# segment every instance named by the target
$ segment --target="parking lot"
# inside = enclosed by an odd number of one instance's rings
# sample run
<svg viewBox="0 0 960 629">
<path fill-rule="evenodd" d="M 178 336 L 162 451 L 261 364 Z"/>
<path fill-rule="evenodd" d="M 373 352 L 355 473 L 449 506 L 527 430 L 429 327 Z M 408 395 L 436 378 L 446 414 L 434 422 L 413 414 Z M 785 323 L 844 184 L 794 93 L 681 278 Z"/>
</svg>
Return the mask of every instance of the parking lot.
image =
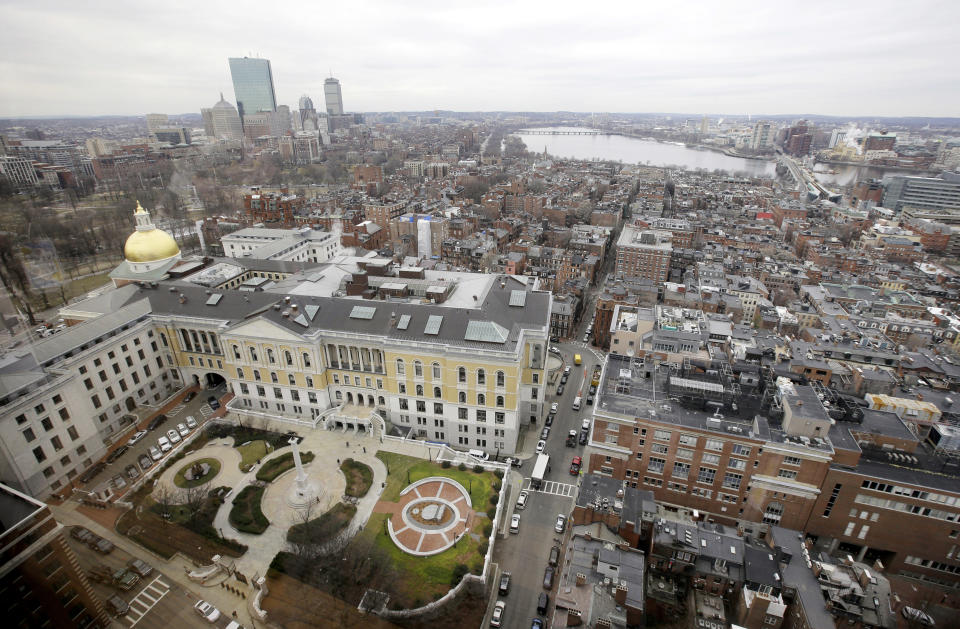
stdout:
<svg viewBox="0 0 960 629">
<path fill-rule="evenodd" d="M 110 487 L 113 495 L 123 493 L 130 483 L 134 482 L 146 471 L 162 463 L 170 451 L 160 452 L 161 458 L 155 459 L 151 456 L 150 449 L 155 448 L 159 451 L 158 441 L 160 437 L 166 437 L 169 430 L 177 430 L 178 423 L 186 425 L 187 417 L 193 416 L 197 423 L 197 428 L 189 429 L 186 436 L 191 436 L 198 431 L 203 429 L 205 421 L 215 412 L 208 401 L 209 396 L 214 395 L 218 399 L 224 395 L 225 390 L 222 386 L 215 389 L 200 389 L 190 401 L 182 401 L 164 413 L 166 419 L 152 429 L 148 429 L 149 420 L 145 418 L 140 421 L 137 429 L 129 430 L 118 443 L 122 445 L 103 460 L 103 468 L 86 481 L 79 484 L 82 489 L 95 492 L 101 497 L 103 487 Z M 132 445 L 128 445 L 129 439 L 139 431 L 146 431 L 145 435 Z M 171 444 L 171 450 L 175 450 L 182 443 L 182 439 Z M 120 456 L 114 453 L 124 448 Z"/>
<path fill-rule="evenodd" d="M 138 582 L 126 591 L 107 582 L 100 582 L 91 578 L 90 582 L 95 594 L 105 603 L 112 595 L 117 595 L 129 604 L 130 608 L 126 615 L 116 618 L 113 626 L 129 629 L 134 627 L 146 629 L 165 629 L 169 627 L 184 627 L 203 628 L 216 627 L 225 628 L 231 619 L 230 615 L 233 610 L 221 610 L 221 618 L 214 623 L 210 623 L 201 618 L 193 608 L 198 599 L 195 595 L 181 588 L 170 578 L 157 570 L 156 563 L 146 553 L 138 558 L 153 566 L 153 571 L 145 577 L 138 577 Z M 107 554 L 101 554 L 75 538 L 68 532 L 65 537 L 77 556 L 80 568 L 89 574 L 98 570 L 105 573 L 128 567 L 129 561 L 135 558 L 120 548 L 115 548 Z M 73 527 L 68 527 L 69 532 L 73 532 Z"/>
</svg>

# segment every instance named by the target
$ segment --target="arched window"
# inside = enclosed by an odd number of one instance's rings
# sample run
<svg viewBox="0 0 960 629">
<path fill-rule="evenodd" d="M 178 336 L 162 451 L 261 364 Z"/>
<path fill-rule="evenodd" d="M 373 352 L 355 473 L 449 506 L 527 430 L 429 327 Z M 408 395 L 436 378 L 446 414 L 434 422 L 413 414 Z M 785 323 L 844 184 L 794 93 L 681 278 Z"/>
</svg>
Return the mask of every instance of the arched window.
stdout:
<svg viewBox="0 0 960 629">
<path fill-rule="evenodd" d="M 459 403 L 465 404 L 466 402 L 466 392 L 462 391 L 460 391 L 458 395 L 458 399 Z"/>
<path fill-rule="evenodd" d="M 257 353 L 256 348 L 250 346 L 249 351 L 251 361 L 256 362 L 258 361 Z"/>
<path fill-rule="evenodd" d="M 384 407 L 385 405 L 385 398 L 382 396 L 378 396 L 378 406 Z"/>
<path fill-rule="evenodd" d="M 302 355 L 303 361 L 305 367 L 311 367 L 311 363 L 310 356 L 308 353 L 304 352 Z"/>
<path fill-rule="evenodd" d="M 279 379 L 277 373 L 275 372 L 271 372 L 271 382 L 277 384 L 275 383 L 279 383 Z"/>
<path fill-rule="evenodd" d="M 500 395 L 496 396 L 496 406 L 501 408 L 504 407 L 504 396 Z"/>
<path fill-rule="evenodd" d="M 285 364 L 288 366 L 292 366 L 293 364 L 292 355 L 290 351 L 285 350 L 284 353 Z"/>
<path fill-rule="evenodd" d="M 459 367 L 458 370 L 458 382 L 461 383 L 466 383 L 466 371 L 465 367 Z"/>
<path fill-rule="evenodd" d="M 347 395 L 347 402 L 352 404 L 353 402 L 353 397 L 352 392 L 348 392 Z"/>
<path fill-rule="evenodd" d="M 501 388 L 505 386 L 505 375 L 503 371 L 496 371 L 496 386 Z"/>
<path fill-rule="evenodd" d="M 415 373 L 415 377 L 419 378 L 423 378 L 423 365 L 419 360 L 414 362 Z"/>
<path fill-rule="evenodd" d="M 272 348 L 268 348 L 267 351 L 267 358 L 269 363 L 271 364 L 275 364 L 275 356 L 274 352 Z"/>
<path fill-rule="evenodd" d="M 762 521 L 762 523 L 768 524 L 779 525 L 783 514 L 783 505 L 778 502 L 771 502 L 766 507 Z"/>
<path fill-rule="evenodd" d="M 374 407 L 374 396 L 372 395 L 368 395 L 367 397 L 368 405 L 372 407 L 373 405 Z"/>
<path fill-rule="evenodd" d="M 441 380 L 441 368 L 439 363 L 434 362 L 432 365 L 432 376 L 433 380 Z"/>
<path fill-rule="evenodd" d="M 405 362 L 401 359 L 397 359 L 396 363 L 396 367 L 397 375 L 405 375 Z"/>
<path fill-rule="evenodd" d="M 424 392 L 423 386 L 418 384 L 417 386 L 416 384 L 416 395 L 419 396 L 423 396 L 423 390 Z"/>
<path fill-rule="evenodd" d="M 234 357 L 236 360 L 240 360 L 241 358 L 240 350 L 238 346 L 236 345 L 232 345 Z"/>
<path fill-rule="evenodd" d="M 485 405 L 485 395 L 483 394 L 478 394 L 477 397 L 477 404 L 480 405 Z"/>
<path fill-rule="evenodd" d="M 434 397 L 437 398 L 441 398 L 442 396 L 442 392 L 440 387 L 434 387 L 433 392 L 434 390 Z"/>
<path fill-rule="evenodd" d="M 259 370 L 255 369 L 253 371 L 254 377 L 256 381 L 260 381 L 261 380 L 261 376 Z"/>
<path fill-rule="evenodd" d="M 477 382 L 478 386 L 485 386 L 486 382 L 485 381 L 485 369 L 478 369 L 477 374 Z"/>
</svg>

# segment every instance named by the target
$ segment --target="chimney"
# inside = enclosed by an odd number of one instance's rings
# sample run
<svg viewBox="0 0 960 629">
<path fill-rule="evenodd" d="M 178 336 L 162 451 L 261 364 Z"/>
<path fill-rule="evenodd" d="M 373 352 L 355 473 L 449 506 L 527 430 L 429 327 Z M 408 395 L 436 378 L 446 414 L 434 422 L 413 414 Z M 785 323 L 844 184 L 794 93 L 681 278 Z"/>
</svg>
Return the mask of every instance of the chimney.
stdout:
<svg viewBox="0 0 960 629">
<path fill-rule="evenodd" d="M 611 621 L 607 618 L 598 618 L 595 623 L 595 627 L 598 629 L 612 629 Z"/>
<path fill-rule="evenodd" d="M 884 566 L 881 561 L 878 559 L 873 563 L 873 568 L 879 573 L 884 571 Z"/>
<path fill-rule="evenodd" d="M 567 626 L 577 626 L 581 625 L 582 621 L 581 616 L 581 612 L 577 610 L 573 609 L 568 609 L 567 616 Z"/>
<path fill-rule="evenodd" d="M 621 584 L 615 589 L 614 596 L 616 603 L 621 606 L 625 605 L 628 589 L 625 585 Z"/>
<path fill-rule="evenodd" d="M 582 573 L 577 573 L 576 576 L 576 586 L 581 586 L 585 585 L 586 579 L 586 575 Z"/>
</svg>

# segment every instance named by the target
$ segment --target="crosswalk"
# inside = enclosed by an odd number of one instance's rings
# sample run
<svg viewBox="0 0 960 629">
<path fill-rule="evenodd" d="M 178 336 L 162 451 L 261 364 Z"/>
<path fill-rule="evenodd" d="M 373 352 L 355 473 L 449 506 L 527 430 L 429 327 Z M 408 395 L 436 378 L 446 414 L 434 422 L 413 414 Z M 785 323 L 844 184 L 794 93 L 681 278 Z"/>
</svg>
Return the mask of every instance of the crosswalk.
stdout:
<svg viewBox="0 0 960 629">
<path fill-rule="evenodd" d="M 137 596 L 129 603 L 130 607 L 129 612 L 124 618 L 132 629 L 170 590 L 171 586 L 163 581 L 158 576 L 139 592 Z"/>
<path fill-rule="evenodd" d="M 175 417 L 181 412 L 185 409 L 186 405 L 184 404 L 178 404 L 178 405 L 169 410 L 166 414 L 169 417 Z"/>
<path fill-rule="evenodd" d="M 525 490 L 559 496 L 571 498 L 575 496 L 577 492 L 577 486 L 573 484 L 562 483 L 554 481 L 543 481 L 540 488 L 533 488 L 530 483 L 530 479 L 526 479 L 524 486 Z"/>
<path fill-rule="evenodd" d="M 200 409 L 200 413 L 204 418 L 208 418 L 216 412 L 209 404 L 203 404 Z"/>
</svg>

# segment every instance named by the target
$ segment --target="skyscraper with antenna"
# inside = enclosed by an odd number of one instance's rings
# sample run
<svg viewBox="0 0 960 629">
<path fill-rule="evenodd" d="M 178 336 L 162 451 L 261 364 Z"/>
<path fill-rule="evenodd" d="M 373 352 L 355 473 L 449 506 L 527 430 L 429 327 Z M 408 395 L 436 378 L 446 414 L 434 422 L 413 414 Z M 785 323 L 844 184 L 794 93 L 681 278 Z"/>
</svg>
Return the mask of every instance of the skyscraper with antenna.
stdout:
<svg viewBox="0 0 960 629">
<path fill-rule="evenodd" d="M 331 76 L 324 81 L 324 92 L 326 108 L 328 115 L 342 115 L 344 112 L 341 89 L 339 80 Z"/>
</svg>

